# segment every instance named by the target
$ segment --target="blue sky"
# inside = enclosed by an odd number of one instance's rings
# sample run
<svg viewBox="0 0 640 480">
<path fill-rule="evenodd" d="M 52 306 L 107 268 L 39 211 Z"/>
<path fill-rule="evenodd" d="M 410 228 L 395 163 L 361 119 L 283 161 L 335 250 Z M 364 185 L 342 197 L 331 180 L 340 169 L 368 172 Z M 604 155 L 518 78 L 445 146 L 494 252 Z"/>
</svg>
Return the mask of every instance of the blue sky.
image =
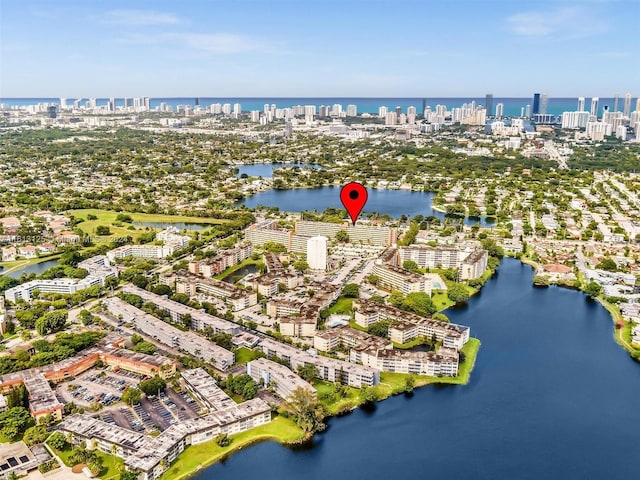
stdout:
<svg viewBox="0 0 640 480">
<path fill-rule="evenodd" d="M 213 96 L 393 96 L 400 97 L 479 96 L 489 92 L 497 96 L 530 96 L 533 91 L 547 92 L 551 96 L 612 96 L 615 92 L 637 94 L 640 87 L 639 36 L 640 0 L 253 0 L 130 0 L 126 1 L 76 0 L 0 0 L 0 97 Z"/>
</svg>

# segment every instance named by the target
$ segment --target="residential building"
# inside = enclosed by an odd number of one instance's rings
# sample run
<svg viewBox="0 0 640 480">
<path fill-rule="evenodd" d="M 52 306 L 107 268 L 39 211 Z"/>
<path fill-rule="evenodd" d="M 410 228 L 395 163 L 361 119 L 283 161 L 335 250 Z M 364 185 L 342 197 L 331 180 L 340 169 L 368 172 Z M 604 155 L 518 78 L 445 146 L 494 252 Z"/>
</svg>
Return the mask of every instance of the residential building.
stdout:
<svg viewBox="0 0 640 480">
<path fill-rule="evenodd" d="M 326 270 L 327 266 L 327 238 L 323 236 L 316 236 L 310 238 L 307 243 L 307 263 L 309 264 L 309 268 L 313 270 Z"/>
<path fill-rule="evenodd" d="M 293 392 L 297 389 L 301 389 L 310 393 L 314 398 L 318 395 L 315 388 L 285 366 L 265 358 L 260 358 L 250 361 L 247 365 L 247 372 L 256 382 L 261 383 L 267 387 L 272 387 L 279 396 L 285 400 L 289 400 Z"/>
</svg>

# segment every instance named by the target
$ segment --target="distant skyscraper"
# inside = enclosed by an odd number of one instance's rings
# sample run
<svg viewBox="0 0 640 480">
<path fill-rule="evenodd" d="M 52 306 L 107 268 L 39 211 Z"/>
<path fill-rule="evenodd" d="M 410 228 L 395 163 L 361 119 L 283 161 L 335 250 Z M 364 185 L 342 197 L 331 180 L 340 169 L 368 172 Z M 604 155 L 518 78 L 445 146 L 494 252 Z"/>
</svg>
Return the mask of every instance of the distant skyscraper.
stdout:
<svg viewBox="0 0 640 480">
<path fill-rule="evenodd" d="M 635 111 L 640 111 L 640 98 L 637 98 L 636 103 Z"/>
<path fill-rule="evenodd" d="M 108 101 L 108 110 L 111 112 L 115 112 L 116 108 L 115 107 L 115 99 L 114 97 L 110 97 Z"/>
<path fill-rule="evenodd" d="M 496 118 L 502 118 L 504 115 L 504 104 L 502 103 L 498 103 L 496 106 L 496 110 L 495 114 Z"/>
<path fill-rule="evenodd" d="M 195 106 L 199 106 L 199 98 L 195 98 L 195 103 L 194 101 Z"/>
<path fill-rule="evenodd" d="M 548 101 L 548 96 L 546 93 L 542 93 L 540 97 L 540 98 L 539 114 L 545 114 L 547 113 Z"/>
<path fill-rule="evenodd" d="M 487 112 L 489 116 L 493 110 L 493 94 L 486 94 L 485 101 L 485 108 Z"/>
<path fill-rule="evenodd" d="M 540 113 L 540 98 L 541 94 L 539 93 L 534 93 L 533 100 L 533 108 L 532 112 L 534 115 Z M 527 115 L 527 117 L 529 116 L 531 115 Z"/>
<path fill-rule="evenodd" d="M 422 111 L 424 112 L 426 109 L 426 98 L 423 98 L 422 103 Z"/>
<path fill-rule="evenodd" d="M 233 112 L 236 116 L 241 114 L 241 104 L 239 103 L 235 103 L 233 107 Z"/>
<path fill-rule="evenodd" d="M 388 108 L 385 106 L 380 106 L 379 108 L 379 112 L 378 114 L 379 118 L 386 118 L 386 116 L 388 112 Z"/>
<path fill-rule="evenodd" d="M 598 117 L 598 111 L 599 97 L 593 97 L 591 101 L 591 109 L 590 111 L 591 115 Z"/>
<path fill-rule="evenodd" d="M 526 105 L 525 110 L 525 115 L 523 115 L 527 118 L 530 118 L 531 116 L 531 105 Z"/>
<path fill-rule="evenodd" d="M 614 97 L 613 112 L 618 112 L 619 102 L 619 98 L 620 94 L 619 93 L 615 93 Z"/>
<path fill-rule="evenodd" d="M 143 104 L 146 110 L 150 110 L 151 109 L 150 102 L 150 98 L 148 97 L 144 97 L 143 100 Z"/>
<path fill-rule="evenodd" d="M 585 97 L 579 97 L 578 100 L 578 107 L 577 111 L 585 111 Z"/>
<path fill-rule="evenodd" d="M 416 107 L 414 106 L 409 106 L 407 109 L 407 115 L 416 115 Z"/>
<path fill-rule="evenodd" d="M 631 103 L 632 97 L 631 93 L 627 93 L 625 96 L 624 102 L 623 115 L 625 117 L 629 117 L 630 115 Z"/>
<path fill-rule="evenodd" d="M 327 238 L 322 236 L 308 238 L 307 245 L 307 261 L 310 269 L 315 270 L 326 270 L 327 266 Z"/>
<path fill-rule="evenodd" d="M 347 116 L 352 117 L 358 116 L 357 115 L 357 105 L 353 104 L 351 104 L 347 106 Z"/>
<path fill-rule="evenodd" d="M 66 98 L 60 98 L 60 108 L 62 109 L 66 109 L 67 107 L 67 102 Z"/>
</svg>

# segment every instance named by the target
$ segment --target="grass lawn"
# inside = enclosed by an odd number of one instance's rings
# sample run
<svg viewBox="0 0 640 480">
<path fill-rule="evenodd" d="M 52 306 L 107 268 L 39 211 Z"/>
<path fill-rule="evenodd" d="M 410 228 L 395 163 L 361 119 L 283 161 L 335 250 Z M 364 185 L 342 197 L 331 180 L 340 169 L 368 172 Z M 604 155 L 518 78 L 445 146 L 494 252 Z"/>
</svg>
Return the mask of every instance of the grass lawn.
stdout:
<svg viewBox="0 0 640 480">
<path fill-rule="evenodd" d="M 347 395 L 345 398 L 341 398 L 336 392 L 335 384 L 334 383 L 318 380 L 314 380 L 312 383 L 318 393 L 318 399 L 325 407 L 330 415 L 334 415 L 354 409 L 363 402 L 359 389 L 347 387 Z"/>
<path fill-rule="evenodd" d="M 103 468 L 98 477 L 107 480 L 116 480 L 124 469 L 124 461 L 117 457 L 102 452 L 96 449 L 95 453 L 103 460 L 102 464 Z M 59 450 L 55 449 L 49 445 L 49 446 L 60 458 L 66 466 L 71 467 L 73 466 L 69 460 L 73 447 L 69 446 L 63 450 Z"/>
<path fill-rule="evenodd" d="M 116 221 L 117 213 L 126 213 L 131 216 L 134 222 L 145 222 L 174 223 L 179 222 L 188 223 L 219 224 L 228 222 L 228 220 L 205 217 L 194 217 L 178 215 L 152 214 L 120 212 L 98 209 L 78 209 L 65 212 L 77 218 L 84 218 L 85 221 L 77 225 L 85 234 L 94 235 L 96 227 L 101 225 L 109 227 L 111 232 L 110 237 L 117 237 L 130 236 L 136 238 L 146 231 L 144 227 L 129 229 L 129 224 L 123 223 L 121 227 L 116 227 L 111 224 Z M 98 220 L 87 220 L 89 214 L 95 215 Z"/>
<path fill-rule="evenodd" d="M 446 291 L 438 291 L 440 292 L 433 293 L 431 298 L 434 305 L 438 311 L 444 310 L 456 304 L 448 298 Z"/>
<path fill-rule="evenodd" d="M 228 447 L 219 447 L 214 440 L 200 444 L 187 447 L 177 460 L 159 479 L 164 480 L 178 480 L 190 476 L 198 470 L 223 459 L 234 452 L 254 443 L 262 441 L 276 441 L 284 444 L 298 442 L 304 438 L 304 433 L 291 420 L 278 416 L 268 424 L 231 436 L 233 442 Z"/>
<path fill-rule="evenodd" d="M 236 350 L 235 354 L 236 364 L 238 365 L 247 363 L 253 359 L 258 358 L 258 354 L 254 351 L 245 347 L 241 347 Z"/>
<path fill-rule="evenodd" d="M 336 301 L 328 310 L 330 314 L 337 314 L 352 315 L 352 304 L 355 299 L 352 298 L 339 297 Z"/>
</svg>

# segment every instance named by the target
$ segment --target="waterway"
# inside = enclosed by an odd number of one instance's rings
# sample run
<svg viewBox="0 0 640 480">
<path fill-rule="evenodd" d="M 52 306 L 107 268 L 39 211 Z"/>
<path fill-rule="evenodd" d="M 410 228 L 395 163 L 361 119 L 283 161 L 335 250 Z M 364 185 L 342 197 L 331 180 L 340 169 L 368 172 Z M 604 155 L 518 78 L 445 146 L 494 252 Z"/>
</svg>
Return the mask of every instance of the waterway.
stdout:
<svg viewBox="0 0 640 480">
<path fill-rule="evenodd" d="M 249 274 L 254 273 L 258 270 L 255 264 L 251 264 L 243 267 L 235 271 L 223 278 L 223 281 L 230 283 L 234 283 L 240 280 Z"/>
<path fill-rule="evenodd" d="M 516 479 L 520 480 L 615 479 L 637 478 L 637 444 L 640 421 L 640 368 L 614 340 L 612 322 L 606 310 L 580 292 L 556 287 L 537 289 L 532 287 L 532 268 L 510 259 L 502 262 L 499 272 L 465 308 L 447 311 L 451 321 L 471 326 L 471 332 L 483 342 L 469 384 L 465 386 L 430 386 L 416 390 L 412 396 L 397 396 L 376 404 L 373 410 L 359 409 L 346 416 L 331 419 L 325 432 L 316 436 L 311 448 L 293 450 L 271 442 L 254 445 L 203 471 L 196 478 L 200 480 L 243 480 L 258 475 L 263 480 L 299 479 L 322 480 L 447 478 L 451 479 Z"/>
<path fill-rule="evenodd" d="M 321 212 L 327 208 L 343 208 L 339 198 L 340 187 L 323 187 L 312 189 L 273 190 L 264 191 L 244 199 L 239 203 L 251 208 L 259 206 L 277 207 L 282 210 L 295 212 L 315 210 Z M 374 213 L 387 214 L 394 218 L 404 215 L 412 217 L 419 214 L 425 216 L 435 216 L 442 220 L 445 218 L 445 214 L 432 209 L 432 201 L 435 194 L 430 192 L 422 192 L 403 190 L 368 189 L 368 200 L 362 213 L 366 219 L 366 213 Z M 469 218 L 464 218 L 465 224 L 472 225 L 479 222 L 483 225 L 493 225 L 485 219 Z M 460 220 L 452 217 L 452 221 Z"/>
<path fill-rule="evenodd" d="M 29 274 L 34 272 L 37 276 L 53 266 L 57 265 L 58 261 L 57 258 L 53 260 L 48 260 L 35 264 L 31 264 L 23 268 L 17 269 L 10 272 L 5 275 L 12 278 L 18 278 L 24 273 Z"/>
<path fill-rule="evenodd" d="M 280 168 L 294 167 L 305 168 L 311 168 L 318 169 L 323 167 L 317 164 L 282 163 L 271 163 L 269 164 L 250 164 L 236 165 L 238 172 L 237 176 L 240 177 L 243 173 L 250 177 L 273 178 L 273 171 Z"/>
</svg>

